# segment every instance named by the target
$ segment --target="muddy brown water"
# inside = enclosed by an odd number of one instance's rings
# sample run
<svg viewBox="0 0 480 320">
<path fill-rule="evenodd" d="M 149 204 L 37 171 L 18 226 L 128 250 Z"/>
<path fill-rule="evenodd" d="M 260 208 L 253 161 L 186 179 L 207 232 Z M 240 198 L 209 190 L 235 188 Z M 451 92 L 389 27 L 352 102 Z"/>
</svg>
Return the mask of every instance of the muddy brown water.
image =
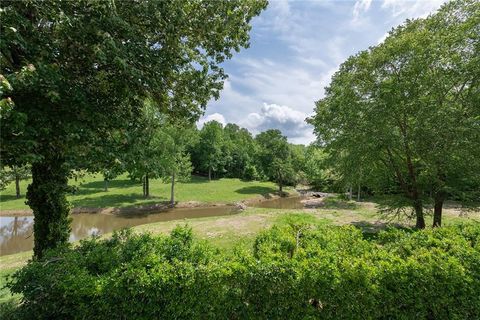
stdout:
<svg viewBox="0 0 480 320">
<path fill-rule="evenodd" d="M 157 222 L 196 218 L 207 217 L 231 215 L 237 213 L 239 210 L 231 206 L 218 206 L 216 207 L 182 208 L 176 208 L 156 213 L 121 215 L 117 215 L 94 213 L 81 213 L 72 215 L 72 230 L 70 236 L 71 242 L 86 238 L 93 235 L 99 235 L 109 233 L 123 228 L 130 227 Z M 7 255 L 24 251 L 32 250 L 33 246 L 33 216 L 0 216 L 0 256 Z M 301 201 L 302 197 L 297 196 L 267 200 L 251 205 L 256 207 L 267 208 L 290 209 L 299 209 L 304 207 Z"/>
<path fill-rule="evenodd" d="M 96 234 L 100 235 L 124 228 L 157 222 L 186 219 L 205 217 L 220 216 L 235 214 L 238 210 L 231 206 L 220 206 L 216 207 L 184 208 L 177 208 L 155 213 L 126 215 L 96 214 L 81 213 L 72 215 L 72 230 L 70 236 L 70 241 L 76 241 Z M 8 216 L 2 216 L 0 219 L 0 256 L 26 251 L 33 249 L 33 216 L 22 216 L 18 217 Z"/>
</svg>

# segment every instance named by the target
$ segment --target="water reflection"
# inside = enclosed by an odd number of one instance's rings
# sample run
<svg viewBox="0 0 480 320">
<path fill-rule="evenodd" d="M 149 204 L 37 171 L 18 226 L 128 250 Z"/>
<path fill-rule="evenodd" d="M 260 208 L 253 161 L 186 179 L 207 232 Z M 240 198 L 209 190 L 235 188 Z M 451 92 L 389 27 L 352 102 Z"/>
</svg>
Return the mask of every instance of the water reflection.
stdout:
<svg viewBox="0 0 480 320">
<path fill-rule="evenodd" d="M 33 216 L 29 216 L 25 217 L 0 217 L 0 255 L 4 255 L 23 251 L 31 249 L 33 245 Z"/>
<path fill-rule="evenodd" d="M 103 234 L 129 227 L 156 222 L 167 221 L 189 218 L 194 218 L 227 215 L 237 212 L 233 207 L 208 207 L 206 208 L 177 208 L 162 212 L 146 214 L 124 215 L 120 216 L 116 215 L 100 214 L 76 214 L 72 215 L 72 231 L 70 235 L 70 241 L 76 241 L 97 234 Z M 0 256 L 6 255 L 33 249 L 33 216 L 19 217 L 13 217 L 5 216 L 0 218 Z"/>
</svg>

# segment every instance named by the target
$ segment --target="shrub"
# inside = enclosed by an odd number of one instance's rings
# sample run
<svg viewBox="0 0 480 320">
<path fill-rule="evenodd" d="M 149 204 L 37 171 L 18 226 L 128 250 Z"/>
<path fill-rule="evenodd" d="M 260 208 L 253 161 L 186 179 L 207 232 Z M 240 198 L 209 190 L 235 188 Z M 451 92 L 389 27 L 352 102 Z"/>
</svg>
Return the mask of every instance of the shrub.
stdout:
<svg viewBox="0 0 480 320">
<path fill-rule="evenodd" d="M 44 259 L 33 261 L 16 273 L 9 286 L 12 291 L 23 294 L 23 302 L 17 311 L 19 317 L 25 319 L 294 319 L 474 319 L 480 317 L 480 225 L 474 225 L 442 228 L 415 232 L 408 230 L 388 230 L 371 239 L 365 239 L 360 230 L 353 227 L 322 227 L 296 221 L 275 227 L 258 235 L 251 253 L 245 250 L 226 255 L 193 238 L 190 228 L 178 227 L 168 236 L 154 236 L 123 231 L 106 240 L 93 239 L 82 241 L 79 246 L 50 252 Z"/>
</svg>

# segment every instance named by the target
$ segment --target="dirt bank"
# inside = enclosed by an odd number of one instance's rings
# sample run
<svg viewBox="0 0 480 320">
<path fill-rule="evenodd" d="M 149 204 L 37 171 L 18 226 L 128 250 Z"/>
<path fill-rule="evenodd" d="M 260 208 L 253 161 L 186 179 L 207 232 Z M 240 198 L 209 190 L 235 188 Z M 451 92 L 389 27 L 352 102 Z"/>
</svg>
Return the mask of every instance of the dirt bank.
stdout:
<svg viewBox="0 0 480 320">
<path fill-rule="evenodd" d="M 163 202 L 149 205 L 140 205 L 128 207 L 107 207 L 103 208 L 93 207 L 78 207 L 72 209 L 72 214 L 85 213 L 89 213 L 94 214 L 98 213 L 103 214 L 127 214 L 146 213 L 164 211 L 172 208 L 169 202 Z M 267 200 L 271 199 L 280 198 L 280 195 L 274 193 L 270 193 L 245 200 L 237 201 L 232 203 L 214 202 L 207 202 L 191 201 L 179 202 L 175 204 L 174 208 L 194 208 L 207 207 L 230 206 L 242 207 L 247 206 Z M 0 210 L 0 216 L 29 216 L 34 215 L 30 209 L 12 210 Z M 289 196 L 295 195 L 295 193 L 290 193 Z"/>
</svg>

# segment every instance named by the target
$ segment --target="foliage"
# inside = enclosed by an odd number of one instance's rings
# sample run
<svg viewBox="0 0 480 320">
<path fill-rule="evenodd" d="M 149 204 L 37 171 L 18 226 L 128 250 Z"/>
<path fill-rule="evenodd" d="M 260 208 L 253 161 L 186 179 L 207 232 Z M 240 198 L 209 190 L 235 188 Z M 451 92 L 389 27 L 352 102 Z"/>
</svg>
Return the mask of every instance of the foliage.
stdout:
<svg viewBox="0 0 480 320">
<path fill-rule="evenodd" d="M 210 99 L 217 97 L 226 76 L 219 64 L 232 57 L 233 52 L 249 45 L 250 20 L 265 8 L 267 1 L 212 1 L 156 0 L 132 3 L 124 1 L 48 1 L 33 0 L 29 1 L 2 1 L 0 11 L 1 85 L 2 89 L 1 106 L 2 128 L 0 137 L 2 165 L 20 165 L 30 158 L 34 183 L 29 187 L 28 198 L 35 215 L 36 256 L 40 257 L 43 250 L 68 238 L 68 204 L 65 197 L 67 191 L 66 178 L 82 157 L 90 158 L 102 152 L 110 133 L 118 133 L 137 120 L 137 115 L 146 99 L 150 99 L 160 112 L 181 118 L 196 119 Z"/>
<path fill-rule="evenodd" d="M 306 174 L 308 183 L 313 186 L 316 190 L 328 192 L 330 191 L 334 191 L 334 184 L 337 179 L 332 171 L 330 166 L 327 161 L 328 155 L 323 148 L 313 145 L 312 145 L 307 148 L 305 156 L 305 174 Z"/>
<path fill-rule="evenodd" d="M 478 72 L 479 64 L 479 2 L 470 0 L 458 0 L 446 4 L 435 14 L 425 19 L 409 20 L 392 31 L 383 43 L 354 55 L 342 64 L 326 91 L 326 97 L 316 103 L 316 114 L 309 120 L 314 126 L 320 142 L 324 144 L 343 180 L 350 185 L 366 185 L 382 193 L 399 193 L 409 200 L 409 205 L 415 210 L 418 228 L 425 227 L 423 208 L 434 202 L 434 226 L 440 226 L 443 202 L 449 196 L 461 195 L 465 203 L 480 196 L 472 186 L 477 185 L 480 168 L 480 152 L 478 120 L 480 116 L 478 105 L 480 96 Z"/>
<path fill-rule="evenodd" d="M 0 190 L 5 190 L 5 189 L 10 183 L 15 181 L 18 180 L 23 180 L 29 178 L 30 174 L 30 167 L 27 165 L 20 167 L 13 166 L 15 167 L 8 168 L 10 167 L 5 167 L 0 169 Z"/>
<path fill-rule="evenodd" d="M 210 181 L 215 172 L 223 173 L 226 160 L 225 147 L 225 142 L 222 124 L 216 121 L 211 121 L 204 124 L 203 128 L 199 131 L 199 138 L 197 144 L 193 147 L 197 166 L 204 171 L 208 172 L 208 177 Z"/>
<path fill-rule="evenodd" d="M 139 180 L 143 182 L 143 196 L 147 198 L 150 194 L 149 179 L 162 177 L 162 168 L 164 152 L 162 127 L 166 125 L 166 119 L 152 104 L 148 99 L 145 103 L 136 125 L 129 127 L 126 133 L 126 139 L 127 151 L 123 156 L 123 160 L 126 170 L 132 179 Z"/>
<path fill-rule="evenodd" d="M 146 234 L 132 234 L 127 231 L 117 233 L 109 240 L 92 239 L 83 241 L 75 248 L 51 251 L 41 260 L 31 262 L 15 274 L 9 285 L 12 291 L 23 293 L 23 301 L 16 314 L 24 319 L 35 318 L 105 319 L 113 318 L 212 319 L 251 318 L 260 319 L 345 319 L 360 318 L 383 319 L 472 319 L 480 317 L 480 298 L 477 293 L 480 287 L 480 225 L 464 225 L 419 231 L 393 229 L 382 232 L 373 238 L 365 239 L 360 230 L 350 227 L 325 227 L 310 225 L 308 220 L 296 219 L 287 224 L 264 232 L 256 238 L 253 252 L 243 250 L 227 255 L 193 239 L 189 229 L 177 227 L 169 237 L 156 237 Z"/>
<path fill-rule="evenodd" d="M 187 151 L 187 147 L 195 143 L 195 129 L 192 124 L 190 124 L 177 120 L 176 122 L 172 121 L 168 121 L 162 128 L 160 134 L 160 141 L 162 157 L 161 162 L 162 176 L 164 181 L 170 181 L 171 185 L 171 197 L 170 201 L 172 206 L 175 204 L 175 181 L 186 182 L 191 178 L 192 167 L 190 155 Z"/>
<path fill-rule="evenodd" d="M 258 161 L 263 173 L 272 181 L 277 183 L 281 192 L 284 185 L 295 184 L 294 170 L 292 164 L 292 153 L 286 137 L 281 134 L 280 130 L 272 129 L 261 133 L 255 138 L 259 146 L 259 150 Z"/>
<path fill-rule="evenodd" d="M 236 177 L 249 180 L 254 180 L 259 178 L 255 165 L 255 160 L 258 150 L 252 135 L 247 129 L 241 128 L 235 124 L 228 123 L 224 128 L 225 141 L 226 145 L 226 150 L 229 155 L 227 158 L 227 162 L 225 168 L 228 177 Z"/>
</svg>

